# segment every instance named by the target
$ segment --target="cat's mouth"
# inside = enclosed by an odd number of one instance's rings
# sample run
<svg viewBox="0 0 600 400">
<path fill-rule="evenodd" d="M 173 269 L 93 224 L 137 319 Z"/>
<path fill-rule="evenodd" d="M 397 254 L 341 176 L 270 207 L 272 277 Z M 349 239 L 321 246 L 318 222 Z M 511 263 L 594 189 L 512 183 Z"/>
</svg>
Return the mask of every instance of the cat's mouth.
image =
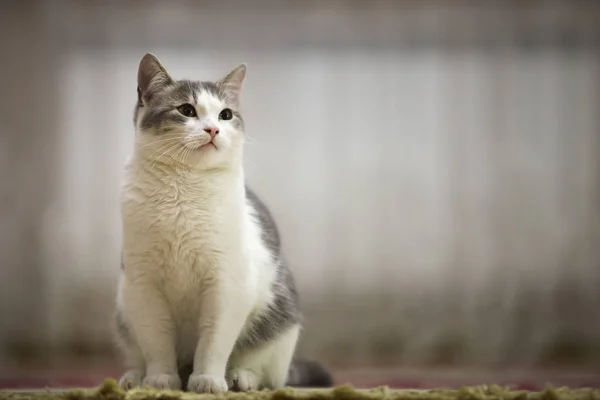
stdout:
<svg viewBox="0 0 600 400">
<path fill-rule="evenodd" d="M 190 143 L 190 147 L 191 147 L 195 150 L 199 151 L 207 149 L 218 149 L 217 145 L 215 144 L 213 140 L 203 143 Z"/>
<path fill-rule="evenodd" d="M 205 144 L 201 145 L 200 145 L 198 149 L 207 148 L 211 148 L 218 149 L 218 148 L 214 142 L 212 141 L 209 142 Z"/>
<path fill-rule="evenodd" d="M 218 149 L 217 145 L 212 141 L 211 141 L 204 143 L 200 144 L 196 143 L 188 143 L 184 146 L 186 147 L 193 151 L 198 152 L 213 150 L 218 150 Z"/>
</svg>

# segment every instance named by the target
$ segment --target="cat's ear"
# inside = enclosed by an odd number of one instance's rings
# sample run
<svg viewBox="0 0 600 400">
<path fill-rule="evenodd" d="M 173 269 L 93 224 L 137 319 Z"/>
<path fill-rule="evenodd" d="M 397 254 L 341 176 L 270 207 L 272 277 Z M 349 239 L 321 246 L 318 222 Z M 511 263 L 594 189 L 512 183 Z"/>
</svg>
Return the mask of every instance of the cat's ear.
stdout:
<svg viewBox="0 0 600 400">
<path fill-rule="evenodd" d="M 152 54 L 147 53 L 140 62 L 138 70 L 138 93 L 144 98 L 150 98 L 152 94 L 164 86 L 174 83 L 174 79 L 170 76 L 157 57 Z"/>
<path fill-rule="evenodd" d="M 226 76 L 219 80 L 217 83 L 233 102 L 237 105 L 239 101 L 239 97 L 242 90 L 246 74 L 247 68 L 245 63 L 242 63 L 229 72 Z"/>
</svg>

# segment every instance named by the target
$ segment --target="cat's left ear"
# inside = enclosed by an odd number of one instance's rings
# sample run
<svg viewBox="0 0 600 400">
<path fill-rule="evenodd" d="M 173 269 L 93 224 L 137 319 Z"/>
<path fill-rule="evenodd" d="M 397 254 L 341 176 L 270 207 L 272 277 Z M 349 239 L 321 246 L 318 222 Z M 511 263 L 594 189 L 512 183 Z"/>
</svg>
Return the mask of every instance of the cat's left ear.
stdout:
<svg viewBox="0 0 600 400">
<path fill-rule="evenodd" d="M 138 95 L 139 99 L 144 98 L 150 98 L 155 93 L 168 85 L 173 84 L 174 80 L 169 74 L 165 68 L 154 54 L 147 53 L 140 62 L 138 69 Z"/>
<path fill-rule="evenodd" d="M 242 90 L 246 74 L 247 67 L 245 63 L 242 63 L 229 72 L 228 74 L 217 82 L 217 84 L 228 96 L 230 100 L 234 102 L 235 105 L 238 105 L 239 101 L 239 97 Z"/>
</svg>

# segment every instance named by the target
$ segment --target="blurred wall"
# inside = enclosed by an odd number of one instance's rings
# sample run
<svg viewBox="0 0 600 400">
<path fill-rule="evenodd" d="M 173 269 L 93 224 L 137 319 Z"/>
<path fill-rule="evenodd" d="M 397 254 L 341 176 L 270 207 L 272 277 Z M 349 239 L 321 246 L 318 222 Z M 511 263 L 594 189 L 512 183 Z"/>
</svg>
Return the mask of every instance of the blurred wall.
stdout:
<svg viewBox="0 0 600 400">
<path fill-rule="evenodd" d="M 327 1 L 279 2 L 257 1 L 6 2 L 0 14 L 2 45 L 0 125 L 0 216 L 0 341 L 5 360 L 44 347 L 44 354 L 104 352 L 112 347 L 108 330 L 119 267 L 120 227 L 118 195 L 123 163 L 132 148 L 137 63 L 145 52 L 155 52 L 174 76 L 213 80 L 243 60 L 250 66 L 243 104 L 249 140 L 246 163 L 248 179 L 273 210 L 282 231 L 286 251 L 296 274 L 307 319 L 300 352 L 341 366 L 435 363 L 498 364 L 600 363 L 599 285 L 600 281 L 600 35 L 599 3 L 580 1 L 479 2 L 475 1 Z"/>
</svg>

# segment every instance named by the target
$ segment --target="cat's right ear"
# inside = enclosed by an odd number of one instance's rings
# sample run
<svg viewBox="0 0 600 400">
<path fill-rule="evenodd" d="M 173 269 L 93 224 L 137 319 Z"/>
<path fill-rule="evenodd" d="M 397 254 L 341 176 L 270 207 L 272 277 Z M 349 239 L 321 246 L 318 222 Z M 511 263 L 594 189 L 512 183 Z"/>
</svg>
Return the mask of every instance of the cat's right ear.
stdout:
<svg viewBox="0 0 600 400">
<path fill-rule="evenodd" d="M 170 84 L 174 83 L 174 79 L 170 76 L 157 57 L 152 54 L 147 53 L 140 62 L 138 70 L 138 93 L 141 98 L 148 99 L 155 93 L 163 87 Z"/>
</svg>

